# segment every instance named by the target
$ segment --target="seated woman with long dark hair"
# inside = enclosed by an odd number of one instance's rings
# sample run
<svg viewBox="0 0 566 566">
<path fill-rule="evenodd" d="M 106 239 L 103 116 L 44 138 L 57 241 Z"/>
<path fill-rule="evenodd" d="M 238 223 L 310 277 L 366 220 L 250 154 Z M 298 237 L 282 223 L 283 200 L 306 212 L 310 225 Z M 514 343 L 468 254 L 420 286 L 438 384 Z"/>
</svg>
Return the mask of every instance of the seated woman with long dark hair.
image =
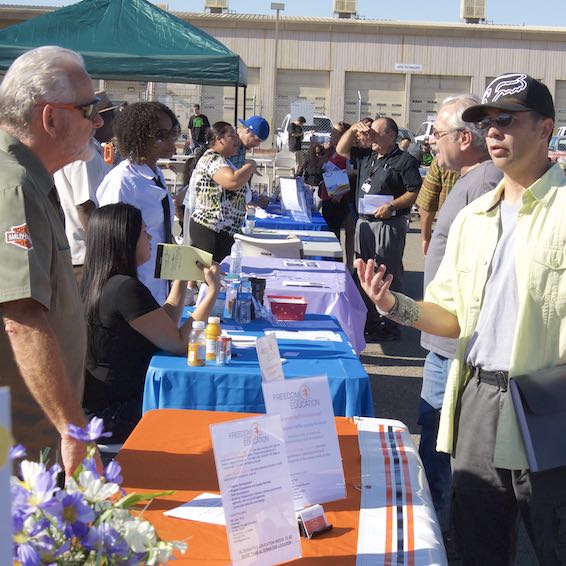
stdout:
<svg viewBox="0 0 566 566">
<path fill-rule="evenodd" d="M 190 240 L 193 246 L 212 253 L 215 261 L 220 261 L 230 254 L 234 234 L 239 232 L 246 212 L 246 185 L 257 170 L 253 163 L 246 163 L 238 170 L 227 160 L 235 154 L 240 144 L 239 137 L 230 123 L 220 121 L 213 124 L 207 132 L 207 150 L 199 160 L 193 173 L 195 191 L 194 210 L 190 211 L 190 219 L 188 228 Z M 185 205 L 189 206 L 189 195 L 186 196 Z"/>
<path fill-rule="evenodd" d="M 145 375 L 152 356 L 159 349 L 179 355 L 187 355 L 187 347 L 193 320 L 206 321 L 220 288 L 218 265 L 204 269 L 204 278 L 209 288 L 207 295 L 188 320 L 179 327 L 186 289 L 186 281 L 174 281 L 166 301 L 161 308 L 149 290 L 137 277 L 137 267 L 149 261 L 151 244 L 140 210 L 129 204 L 119 203 L 102 207 L 91 214 L 86 241 L 86 250 L 81 292 L 85 308 L 88 334 L 87 368 L 83 406 L 88 415 L 103 418 L 106 430 L 112 432 L 112 442 L 122 442 L 140 419 Z"/>
</svg>

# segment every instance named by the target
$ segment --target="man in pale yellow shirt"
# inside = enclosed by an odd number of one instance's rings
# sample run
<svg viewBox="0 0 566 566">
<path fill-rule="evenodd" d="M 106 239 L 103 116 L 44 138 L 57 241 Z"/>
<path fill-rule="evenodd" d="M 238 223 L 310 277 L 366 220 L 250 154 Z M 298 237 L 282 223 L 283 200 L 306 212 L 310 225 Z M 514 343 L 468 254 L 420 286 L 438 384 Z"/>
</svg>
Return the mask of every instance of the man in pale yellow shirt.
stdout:
<svg viewBox="0 0 566 566">
<path fill-rule="evenodd" d="M 561 169 L 548 163 L 548 140 L 554 128 L 554 105 L 547 87 L 527 75 L 518 73 L 499 76 L 488 85 L 481 104 L 467 108 L 462 117 L 484 129 L 490 157 L 505 176 L 497 188 L 465 207 L 452 224 L 445 255 L 436 276 L 427 289 L 424 303 L 416 303 L 402 294 L 389 292 L 391 277 L 384 277 L 385 265 L 375 269 L 373 261 L 357 263 L 361 285 L 382 314 L 432 334 L 459 339 L 458 352 L 451 369 L 443 404 L 437 449 L 454 454 L 454 520 L 464 564 L 503 565 L 514 563 L 519 510 L 540 563 L 546 566 L 566 563 L 566 467 L 530 473 L 507 384 L 508 378 L 566 362 L 566 221 L 566 183 Z"/>
</svg>

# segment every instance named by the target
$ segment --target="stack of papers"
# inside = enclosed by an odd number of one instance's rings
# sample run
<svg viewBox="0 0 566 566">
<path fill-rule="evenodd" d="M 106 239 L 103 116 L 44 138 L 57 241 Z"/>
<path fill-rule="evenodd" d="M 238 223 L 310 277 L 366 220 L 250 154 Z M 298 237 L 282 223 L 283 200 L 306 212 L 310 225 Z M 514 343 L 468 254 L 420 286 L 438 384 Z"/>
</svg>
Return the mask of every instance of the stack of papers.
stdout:
<svg viewBox="0 0 566 566">
<path fill-rule="evenodd" d="M 294 331 L 272 330 L 266 330 L 264 334 L 275 334 L 277 339 L 297 340 L 304 341 L 304 340 L 311 341 L 324 341 L 343 342 L 342 337 L 336 332 L 320 330 L 306 331 Z"/>
</svg>

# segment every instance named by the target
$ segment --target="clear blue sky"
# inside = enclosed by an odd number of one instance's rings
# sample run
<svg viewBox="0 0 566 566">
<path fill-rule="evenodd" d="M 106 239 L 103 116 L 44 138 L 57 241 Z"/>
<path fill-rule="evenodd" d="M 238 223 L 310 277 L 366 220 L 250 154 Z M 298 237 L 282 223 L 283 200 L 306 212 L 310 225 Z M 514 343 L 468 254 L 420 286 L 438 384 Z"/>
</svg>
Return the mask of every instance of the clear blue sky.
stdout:
<svg viewBox="0 0 566 566">
<path fill-rule="evenodd" d="M 358 12 L 360 16 L 370 19 L 406 20 L 452 22 L 459 21 L 460 0 L 358 0 Z M 487 21 L 498 24 L 558 26 L 566 28 L 566 0 L 544 0 L 537 2 L 530 0 L 487 0 Z M 332 0 L 285 0 L 285 15 L 301 16 L 332 16 Z M 274 13 L 270 11 L 271 0 L 229 0 L 230 10 L 241 13 Z M 159 3 L 168 3 L 171 10 L 188 11 L 203 11 L 204 0 L 159 0 Z M 75 3 L 67 0 L 11 0 L 7 2 L 0 0 L 0 4 L 18 4 L 60 6 Z"/>
</svg>

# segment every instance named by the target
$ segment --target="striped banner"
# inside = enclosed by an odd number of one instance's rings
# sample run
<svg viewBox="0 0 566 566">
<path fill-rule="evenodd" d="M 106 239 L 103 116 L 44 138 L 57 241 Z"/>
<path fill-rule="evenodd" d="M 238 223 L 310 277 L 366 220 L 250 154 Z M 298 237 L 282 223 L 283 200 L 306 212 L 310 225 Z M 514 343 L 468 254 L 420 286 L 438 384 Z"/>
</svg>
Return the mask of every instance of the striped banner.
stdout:
<svg viewBox="0 0 566 566">
<path fill-rule="evenodd" d="M 357 556 L 357 566 L 416 566 L 447 565 L 441 534 L 420 459 L 405 425 L 401 422 L 383 419 L 359 418 L 357 422 L 359 446 L 361 457 L 361 504 Z"/>
</svg>

